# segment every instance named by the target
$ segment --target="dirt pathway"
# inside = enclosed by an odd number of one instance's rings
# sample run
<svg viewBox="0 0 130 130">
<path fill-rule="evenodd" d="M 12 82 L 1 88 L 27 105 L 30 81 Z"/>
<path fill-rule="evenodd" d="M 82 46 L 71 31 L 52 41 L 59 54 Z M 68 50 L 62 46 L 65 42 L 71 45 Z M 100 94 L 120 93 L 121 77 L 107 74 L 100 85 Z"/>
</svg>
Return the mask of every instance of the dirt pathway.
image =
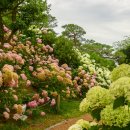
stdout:
<svg viewBox="0 0 130 130">
<path fill-rule="evenodd" d="M 68 130 L 69 127 L 74 124 L 77 120 L 82 119 L 84 119 L 88 121 L 92 121 L 92 117 L 89 115 L 88 114 L 81 116 L 81 117 L 69 119 L 55 125 L 49 128 L 45 129 L 46 130 Z"/>
</svg>

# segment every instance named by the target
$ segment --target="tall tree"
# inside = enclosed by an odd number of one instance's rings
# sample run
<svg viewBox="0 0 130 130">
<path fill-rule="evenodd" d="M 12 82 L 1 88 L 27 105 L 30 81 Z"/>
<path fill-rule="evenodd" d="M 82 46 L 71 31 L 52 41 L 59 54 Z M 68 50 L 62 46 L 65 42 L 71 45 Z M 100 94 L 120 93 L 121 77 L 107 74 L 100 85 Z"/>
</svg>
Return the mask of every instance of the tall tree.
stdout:
<svg viewBox="0 0 130 130">
<path fill-rule="evenodd" d="M 15 32 L 20 31 L 27 30 L 31 25 L 35 25 L 40 28 L 44 27 L 48 27 L 56 20 L 55 17 L 52 16 L 49 11 L 50 9 L 50 5 L 48 5 L 46 0 L 1 0 L 0 3 L 0 41 L 3 42 L 4 33 L 3 26 L 5 25 L 11 28 L 12 30 L 11 34 L 10 35 L 7 40 L 7 42 L 10 41 L 11 38 Z"/>
<path fill-rule="evenodd" d="M 113 52 L 114 50 L 112 46 L 104 44 L 99 43 L 93 40 L 86 40 L 86 43 L 81 46 L 80 49 L 81 51 L 86 52 L 90 54 L 95 53 L 103 58 L 107 58 L 111 59 L 113 56 Z"/>
<path fill-rule="evenodd" d="M 90 54 L 90 57 L 95 60 L 96 63 L 100 64 L 100 65 L 108 68 L 112 70 L 115 66 L 113 51 L 114 51 L 113 47 L 109 45 L 99 43 L 93 40 L 86 40 L 86 43 L 80 46 L 80 48 L 79 48 L 81 52 Z"/>
<path fill-rule="evenodd" d="M 7 15 L 11 15 L 10 20 L 11 18 L 12 23 L 15 22 L 16 18 L 16 12 L 18 11 L 16 11 L 18 7 L 24 0 L 0 0 L 0 42 L 3 42 L 4 38 L 4 29 L 3 28 L 5 23 L 3 19 L 4 16 Z"/>
<path fill-rule="evenodd" d="M 126 63 L 130 63 L 130 37 L 126 37 L 126 39 L 120 41 L 114 44 L 116 45 L 115 49 L 116 50 L 115 53 L 115 58 L 119 64 Z"/>
<path fill-rule="evenodd" d="M 67 24 L 61 27 L 65 30 L 62 32 L 62 35 L 67 37 L 68 38 L 73 41 L 74 45 L 76 46 L 82 42 L 85 38 L 83 37 L 86 33 L 86 31 L 81 27 L 75 24 Z"/>
</svg>

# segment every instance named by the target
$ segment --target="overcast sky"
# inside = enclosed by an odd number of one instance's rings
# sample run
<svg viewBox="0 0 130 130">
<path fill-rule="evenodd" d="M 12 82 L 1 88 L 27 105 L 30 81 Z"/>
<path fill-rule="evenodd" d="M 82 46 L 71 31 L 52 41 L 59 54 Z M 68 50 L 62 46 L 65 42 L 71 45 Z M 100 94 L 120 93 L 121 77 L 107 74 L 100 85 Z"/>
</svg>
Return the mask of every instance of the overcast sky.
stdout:
<svg viewBox="0 0 130 130">
<path fill-rule="evenodd" d="M 116 41 L 122 40 L 125 36 L 129 36 L 130 34 L 130 0 L 82 0 L 48 0 L 48 3 L 52 4 L 51 9 L 51 14 L 57 18 L 58 23 L 58 27 L 56 27 L 56 32 L 60 33 L 62 31 L 61 26 L 67 24 L 73 23 L 78 25 L 84 28 L 87 32 L 86 37 L 88 39 L 93 39 L 98 42 L 109 44 L 111 44 Z"/>
</svg>

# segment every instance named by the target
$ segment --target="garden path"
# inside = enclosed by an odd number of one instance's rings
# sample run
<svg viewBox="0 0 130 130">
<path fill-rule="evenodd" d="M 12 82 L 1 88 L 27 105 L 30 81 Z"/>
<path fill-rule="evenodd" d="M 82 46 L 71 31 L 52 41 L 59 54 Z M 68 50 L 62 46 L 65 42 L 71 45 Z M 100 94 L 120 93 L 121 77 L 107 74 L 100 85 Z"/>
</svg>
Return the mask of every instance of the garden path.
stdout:
<svg viewBox="0 0 130 130">
<path fill-rule="evenodd" d="M 84 119 L 88 121 L 92 121 L 93 120 L 91 116 L 88 114 L 86 114 L 80 117 L 69 119 L 68 119 L 57 124 L 46 129 L 44 130 L 68 130 L 69 127 L 74 124 L 77 120 L 82 119 Z"/>
</svg>

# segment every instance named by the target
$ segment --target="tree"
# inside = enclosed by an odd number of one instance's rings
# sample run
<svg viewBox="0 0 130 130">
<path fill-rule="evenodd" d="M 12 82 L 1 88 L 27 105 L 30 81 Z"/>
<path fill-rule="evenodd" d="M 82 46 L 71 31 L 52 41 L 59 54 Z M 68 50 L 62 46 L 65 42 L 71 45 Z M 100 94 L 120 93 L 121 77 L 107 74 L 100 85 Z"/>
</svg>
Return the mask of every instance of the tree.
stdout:
<svg viewBox="0 0 130 130">
<path fill-rule="evenodd" d="M 55 57 L 59 59 L 59 62 L 61 65 L 65 63 L 69 65 L 69 66 L 73 68 L 77 68 L 80 64 L 80 60 L 77 53 L 74 49 L 73 46 L 73 42 L 62 36 L 61 36 L 57 37 L 57 38 L 55 42 L 54 49 L 54 53 Z"/>
<path fill-rule="evenodd" d="M 81 27 L 75 24 L 67 24 L 61 27 L 64 28 L 64 32 L 63 30 L 62 35 L 67 37 L 68 38 L 73 41 L 74 45 L 76 46 L 82 42 L 84 40 L 85 40 L 83 37 L 86 33 L 84 29 Z"/>
<path fill-rule="evenodd" d="M 4 23 L 3 17 L 6 15 L 11 15 L 10 19 L 12 20 L 12 23 L 15 22 L 16 18 L 16 10 L 21 3 L 25 1 L 23 0 L 1 0 L 0 3 L 0 42 L 3 42 L 4 38 L 4 27 L 5 21 Z"/>
<path fill-rule="evenodd" d="M 130 63 L 130 37 L 127 37 L 127 38 L 123 40 L 116 43 L 116 46 L 115 51 L 116 49 L 115 54 L 115 58 L 119 64 L 126 63 Z"/>
<path fill-rule="evenodd" d="M 81 52 L 90 54 L 91 58 L 95 60 L 95 62 L 101 65 L 102 66 L 107 67 L 112 70 L 115 66 L 114 58 L 113 53 L 114 50 L 112 46 L 104 44 L 99 43 L 93 40 L 86 40 L 86 43 L 81 45 L 79 48 L 79 49 Z"/>
<path fill-rule="evenodd" d="M 49 11 L 50 11 L 50 5 L 48 5 L 46 0 L 4 0 L 0 1 L 0 42 L 2 42 L 2 43 L 6 41 L 3 41 L 4 37 L 4 31 L 3 29 L 4 25 L 5 25 L 11 28 L 12 31 L 6 42 L 9 42 L 11 38 L 18 30 L 20 31 L 24 31 L 28 30 L 28 29 L 31 25 L 35 25 L 39 28 L 45 27 L 49 28 L 50 26 L 52 27 L 56 26 L 56 21 L 55 23 L 56 18 L 51 15 Z"/>
<path fill-rule="evenodd" d="M 120 51 L 116 51 L 114 55 L 115 59 L 118 63 L 119 64 L 127 63 L 126 62 L 126 57 L 127 57 L 123 52 L 119 50 Z"/>
<path fill-rule="evenodd" d="M 87 40 L 85 44 L 83 44 L 80 48 L 81 51 L 86 52 L 90 54 L 95 53 L 102 57 L 103 58 L 107 58 L 111 59 L 113 55 L 113 51 L 114 51 L 113 47 L 109 45 L 99 43 L 93 40 Z"/>
</svg>

